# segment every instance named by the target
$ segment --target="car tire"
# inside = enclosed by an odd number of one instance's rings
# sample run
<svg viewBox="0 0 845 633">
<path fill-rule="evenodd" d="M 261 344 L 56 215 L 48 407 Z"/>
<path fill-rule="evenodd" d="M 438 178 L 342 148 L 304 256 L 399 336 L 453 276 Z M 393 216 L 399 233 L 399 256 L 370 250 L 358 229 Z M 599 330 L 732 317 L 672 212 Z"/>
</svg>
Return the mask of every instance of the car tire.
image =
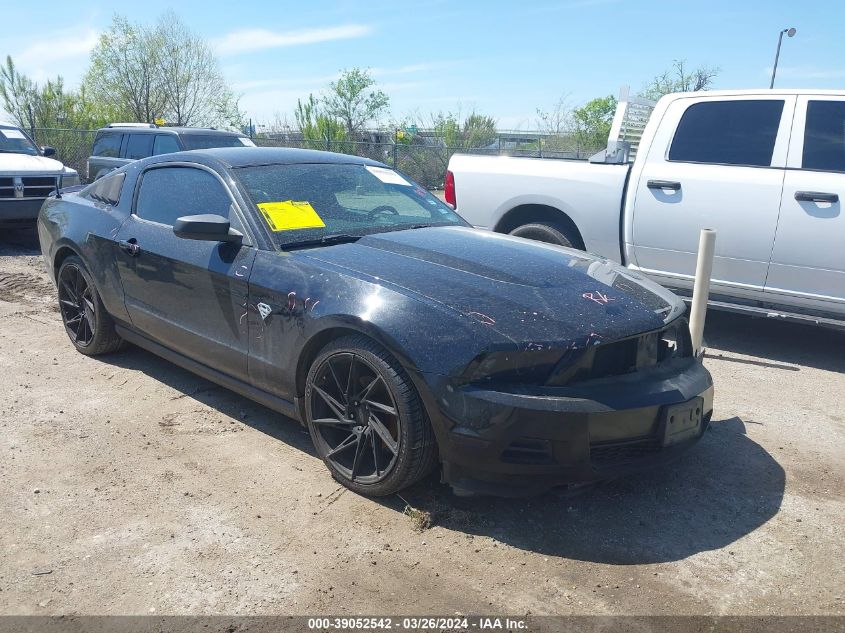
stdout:
<svg viewBox="0 0 845 633">
<path fill-rule="evenodd" d="M 77 351 L 85 355 L 94 356 L 114 352 L 122 346 L 123 341 L 116 332 L 113 320 L 103 305 L 91 276 L 81 259 L 76 255 L 67 257 L 62 263 L 57 274 L 57 286 L 59 302 L 59 309 L 66 332 Z"/>
<path fill-rule="evenodd" d="M 510 231 L 510 235 L 581 250 L 580 241 L 573 233 L 571 229 L 555 223 L 547 222 L 538 222 L 536 223 L 531 223 L 520 226 Z"/>
<path fill-rule="evenodd" d="M 384 348 L 365 336 L 351 335 L 330 342 L 315 358 L 307 375 L 305 393 L 306 422 L 317 452 L 335 479 L 354 492 L 369 496 L 384 496 L 393 494 L 413 484 L 431 471 L 437 461 L 437 446 L 431 426 L 416 390 L 403 368 Z"/>
</svg>

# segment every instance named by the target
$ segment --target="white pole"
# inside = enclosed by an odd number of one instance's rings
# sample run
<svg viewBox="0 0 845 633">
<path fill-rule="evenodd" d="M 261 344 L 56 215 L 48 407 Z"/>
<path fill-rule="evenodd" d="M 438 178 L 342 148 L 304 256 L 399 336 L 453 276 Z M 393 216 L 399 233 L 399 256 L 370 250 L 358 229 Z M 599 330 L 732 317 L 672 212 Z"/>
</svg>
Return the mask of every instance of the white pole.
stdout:
<svg viewBox="0 0 845 633">
<path fill-rule="evenodd" d="M 703 334 L 713 266 L 715 247 L 716 231 L 711 229 L 701 229 L 698 255 L 692 301 L 690 311 L 690 330 L 694 354 L 699 354 L 702 349 Z"/>
</svg>

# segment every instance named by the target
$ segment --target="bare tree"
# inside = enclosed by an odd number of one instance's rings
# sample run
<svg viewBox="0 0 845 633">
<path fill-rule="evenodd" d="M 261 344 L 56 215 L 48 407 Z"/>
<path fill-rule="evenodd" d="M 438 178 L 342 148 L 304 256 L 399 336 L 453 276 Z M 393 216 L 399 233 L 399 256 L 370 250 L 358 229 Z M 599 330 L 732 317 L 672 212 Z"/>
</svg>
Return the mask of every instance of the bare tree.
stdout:
<svg viewBox="0 0 845 633">
<path fill-rule="evenodd" d="M 706 90 L 712 87 L 713 81 L 721 70 L 717 67 L 710 67 L 702 66 L 688 73 L 685 60 L 674 60 L 672 68 L 653 78 L 649 84 L 641 91 L 640 95 L 648 99 L 657 100 L 664 95 L 677 92 L 685 92 Z"/>
<path fill-rule="evenodd" d="M 537 122 L 539 130 L 548 135 L 555 136 L 561 136 L 569 133 L 573 125 L 572 116 L 572 107 L 568 101 L 567 97 L 562 96 L 550 110 L 544 111 L 538 108 L 536 111 L 538 118 Z"/>
<path fill-rule="evenodd" d="M 214 124 L 231 117 L 230 106 L 234 96 L 228 88 L 220 70 L 217 59 L 206 42 L 188 29 L 175 13 L 167 12 L 159 20 L 156 35 L 161 47 L 160 56 L 167 115 L 173 124 L 181 126 Z"/>
</svg>

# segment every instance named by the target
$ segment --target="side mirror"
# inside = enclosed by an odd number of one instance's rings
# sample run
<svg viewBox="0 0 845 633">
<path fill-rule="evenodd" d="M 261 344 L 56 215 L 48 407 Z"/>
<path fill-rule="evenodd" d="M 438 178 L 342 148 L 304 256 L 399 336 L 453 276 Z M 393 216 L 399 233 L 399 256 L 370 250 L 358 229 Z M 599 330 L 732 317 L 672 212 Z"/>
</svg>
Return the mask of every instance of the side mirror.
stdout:
<svg viewBox="0 0 845 633">
<path fill-rule="evenodd" d="M 42 155 L 46 157 L 47 157 L 56 155 L 56 151 L 54 147 L 50 146 L 43 146 L 41 147 Z"/>
<path fill-rule="evenodd" d="M 230 221 L 225 217 L 214 214 L 205 214 L 179 217 L 173 227 L 174 234 L 181 238 L 194 240 L 223 242 L 240 244 L 243 238 L 242 234 L 235 230 L 230 228 Z"/>
</svg>

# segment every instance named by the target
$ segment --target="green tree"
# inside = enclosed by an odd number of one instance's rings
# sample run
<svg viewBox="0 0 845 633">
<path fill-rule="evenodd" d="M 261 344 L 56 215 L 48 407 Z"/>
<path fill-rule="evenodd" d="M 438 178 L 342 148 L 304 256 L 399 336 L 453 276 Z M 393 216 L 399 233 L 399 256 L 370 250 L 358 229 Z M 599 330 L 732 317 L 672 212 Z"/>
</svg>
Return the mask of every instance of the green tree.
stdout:
<svg viewBox="0 0 845 633">
<path fill-rule="evenodd" d="M 593 99 L 582 106 L 572 111 L 572 126 L 574 138 L 579 148 L 585 148 L 589 150 L 597 150 L 606 146 L 617 103 L 616 97 L 608 96 Z"/>
<path fill-rule="evenodd" d="M 92 97 L 103 103 L 108 103 L 126 119 L 139 122 L 152 122 L 165 113 L 166 98 L 163 76 L 160 71 L 162 43 L 155 31 L 132 23 L 124 16 L 114 15 L 110 29 L 101 34 L 98 42 L 91 55 L 91 64 L 85 76 L 84 83 Z"/>
<path fill-rule="evenodd" d="M 112 119 L 112 113 L 100 104 L 90 99 L 84 87 L 77 90 L 67 89 L 61 76 L 46 81 L 43 85 L 33 81 L 18 71 L 11 57 L 7 56 L 5 65 L 0 68 L 0 95 L 4 108 L 19 125 L 27 129 L 40 128 L 61 128 L 92 129 L 101 126 Z"/>
<path fill-rule="evenodd" d="M 11 57 L 7 55 L 5 64 L 0 69 L 0 97 L 3 101 L 3 107 L 18 125 L 25 128 L 32 128 L 36 126 L 34 115 L 34 108 L 37 98 L 37 85 L 26 76 L 18 72 Z"/>
<path fill-rule="evenodd" d="M 371 76 L 368 70 L 357 68 L 344 70 L 338 80 L 330 83 L 329 92 L 322 99 L 323 113 L 327 116 L 342 123 L 348 138 L 352 139 L 363 130 L 366 125 L 377 120 L 387 111 L 389 104 L 389 97 L 382 91 L 375 88 L 376 82 Z"/>
<path fill-rule="evenodd" d="M 152 122 L 161 117 L 174 125 L 241 125 L 244 118 L 238 107 L 237 99 L 223 77 L 218 61 L 206 41 L 188 29 L 175 13 L 167 12 L 153 28 L 130 22 L 127 18 L 116 14 L 109 29 L 102 34 L 91 56 L 91 64 L 85 76 L 84 84 L 89 94 L 99 102 L 105 104 L 121 118 L 141 122 Z"/>
<path fill-rule="evenodd" d="M 710 67 L 702 66 L 688 73 L 685 60 L 674 60 L 671 68 L 656 76 L 641 90 L 640 96 L 657 101 L 663 96 L 671 93 L 707 90 L 711 88 L 715 79 L 721 70 L 717 67 Z"/>
<path fill-rule="evenodd" d="M 315 149 L 324 149 L 331 148 L 332 143 L 346 140 L 346 131 L 343 124 L 339 120 L 324 112 L 320 101 L 315 98 L 313 94 L 309 94 L 308 98 L 304 102 L 298 99 L 296 110 L 294 114 L 297 126 L 308 146 Z"/>
<path fill-rule="evenodd" d="M 455 113 L 450 112 L 446 113 L 441 112 L 432 116 L 432 127 L 436 134 L 447 148 L 458 150 L 463 150 L 486 147 L 495 141 L 497 137 L 496 121 L 493 117 L 472 111 L 464 118 L 459 110 Z"/>
</svg>

